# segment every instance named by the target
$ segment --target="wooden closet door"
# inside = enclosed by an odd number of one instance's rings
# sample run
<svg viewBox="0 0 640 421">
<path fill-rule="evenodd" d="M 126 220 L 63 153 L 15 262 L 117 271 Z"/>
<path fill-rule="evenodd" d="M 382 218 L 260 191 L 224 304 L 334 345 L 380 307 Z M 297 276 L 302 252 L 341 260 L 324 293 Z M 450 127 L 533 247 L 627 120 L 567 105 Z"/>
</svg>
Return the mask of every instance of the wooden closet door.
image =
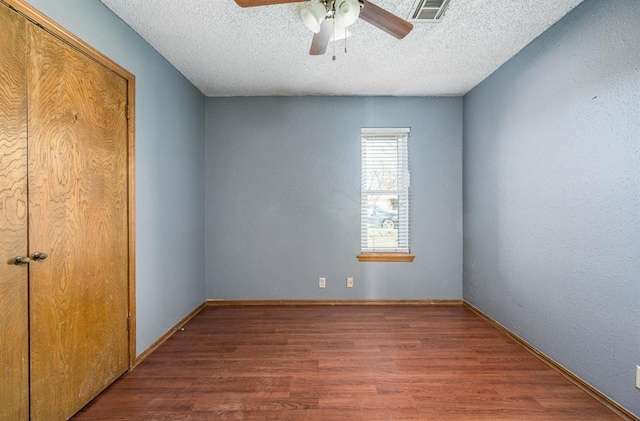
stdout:
<svg viewBox="0 0 640 421">
<path fill-rule="evenodd" d="M 48 254 L 48 259 L 30 263 L 30 319 L 31 417 L 33 421 L 66 420 L 128 369 L 128 254 L 127 191 L 127 124 L 125 112 L 127 100 L 127 81 L 35 25 L 27 24 L 27 39 L 29 186 L 29 253 L 42 252 Z"/>
<path fill-rule="evenodd" d="M 28 420 L 28 325 L 27 284 L 28 266 L 14 266 L 15 257 L 27 255 L 27 154 L 25 60 L 25 42 L 26 20 L 4 6 L 0 5 L 0 87 L 0 420 Z"/>
</svg>

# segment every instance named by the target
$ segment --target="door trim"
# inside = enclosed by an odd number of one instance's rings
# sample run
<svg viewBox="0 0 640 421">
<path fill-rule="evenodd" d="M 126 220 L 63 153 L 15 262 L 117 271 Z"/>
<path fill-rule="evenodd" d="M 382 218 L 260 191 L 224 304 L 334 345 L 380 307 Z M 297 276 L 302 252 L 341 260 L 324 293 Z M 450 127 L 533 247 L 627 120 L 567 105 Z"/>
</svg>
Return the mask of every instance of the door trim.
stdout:
<svg viewBox="0 0 640 421">
<path fill-rule="evenodd" d="M 130 319 L 128 341 L 129 339 L 129 370 L 133 369 L 136 356 L 136 330 L 135 255 L 135 76 L 115 62 L 64 28 L 23 0 L 0 0 L 0 2 L 23 16 L 28 20 L 45 30 L 85 55 L 109 69 L 127 81 L 128 111 L 128 143 L 127 147 L 128 171 L 127 177 L 128 189 L 128 272 L 128 311 Z"/>
</svg>

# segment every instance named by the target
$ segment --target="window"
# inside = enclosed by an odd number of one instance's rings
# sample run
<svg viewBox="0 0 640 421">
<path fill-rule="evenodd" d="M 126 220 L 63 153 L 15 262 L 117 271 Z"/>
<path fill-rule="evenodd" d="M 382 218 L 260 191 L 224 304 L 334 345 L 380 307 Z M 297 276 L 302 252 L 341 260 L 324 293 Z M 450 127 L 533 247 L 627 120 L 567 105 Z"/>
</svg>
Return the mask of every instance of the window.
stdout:
<svg viewBox="0 0 640 421">
<path fill-rule="evenodd" d="M 362 170 L 361 175 L 361 253 L 358 257 L 360 261 L 413 261 L 409 248 L 409 232 L 410 200 L 409 190 L 410 184 L 409 161 L 409 141 L 410 129 L 406 128 L 383 129 L 379 128 L 362 128 L 361 140 Z"/>
</svg>

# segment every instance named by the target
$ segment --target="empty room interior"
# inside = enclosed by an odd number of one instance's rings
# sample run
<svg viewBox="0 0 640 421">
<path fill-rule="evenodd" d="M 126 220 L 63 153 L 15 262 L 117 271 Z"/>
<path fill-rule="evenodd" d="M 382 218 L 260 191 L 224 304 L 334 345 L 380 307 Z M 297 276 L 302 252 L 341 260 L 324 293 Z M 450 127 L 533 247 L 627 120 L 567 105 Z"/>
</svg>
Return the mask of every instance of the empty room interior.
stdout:
<svg viewBox="0 0 640 421">
<path fill-rule="evenodd" d="M 640 3 L 636 0 L 447 0 L 443 1 L 273 0 L 0 0 L 0 213 L 2 366 L 1 421 L 40 420 L 640 420 Z"/>
</svg>

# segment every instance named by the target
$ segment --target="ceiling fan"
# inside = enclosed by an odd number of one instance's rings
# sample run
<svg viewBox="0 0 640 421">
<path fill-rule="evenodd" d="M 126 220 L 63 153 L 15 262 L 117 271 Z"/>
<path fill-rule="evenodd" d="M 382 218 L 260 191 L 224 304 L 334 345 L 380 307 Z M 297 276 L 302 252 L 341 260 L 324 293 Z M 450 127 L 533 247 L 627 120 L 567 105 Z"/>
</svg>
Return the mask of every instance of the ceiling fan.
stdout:
<svg viewBox="0 0 640 421">
<path fill-rule="evenodd" d="M 308 7 L 304 8 L 301 13 L 304 23 L 314 34 L 310 51 L 310 55 L 325 55 L 329 41 L 341 39 L 350 35 L 347 28 L 360 18 L 378 28 L 399 39 L 404 38 L 413 28 L 412 24 L 404 20 L 367 0 L 318 0 L 309 2 Z M 240 7 L 250 7 L 303 2 L 307 0 L 235 0 Z"/>
</svg>

